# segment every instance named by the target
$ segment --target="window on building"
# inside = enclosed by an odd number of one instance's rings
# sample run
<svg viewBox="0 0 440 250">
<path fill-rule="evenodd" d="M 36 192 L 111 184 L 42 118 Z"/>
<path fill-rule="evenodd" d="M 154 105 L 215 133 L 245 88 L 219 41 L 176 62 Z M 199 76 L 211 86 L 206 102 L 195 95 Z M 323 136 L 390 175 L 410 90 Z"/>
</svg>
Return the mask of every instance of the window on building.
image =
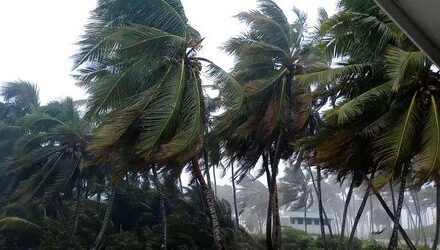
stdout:
<svg viewBox="0 0 440 250">
<path fill-rule="evenodd" d="M 326 225 L 326 227 L 329 223 L 329 221 L 324 219 L 324 225 Z"/>
<path fill-rule="evenodd" d="M 306 220 L 306 224 L 309 225 L 313 224 L 312 223 L 312 219 L 311 218 L 307 218 Z"/>
<path fill-rule="evenodd" d="M 314 219 L 314 223 L 315 225 L 319 225 L 320 224 L 319 219 Z"/>
<path fill-rule="evenodd" d="M 290 224 L 295 224 L 295 218 L 294 217 L 290 217 Z"/>
<path fill-rule="evenodd" d="M 297 218 L 297 224 L 303 224 L 304 223 L 303 218 Z"/>
</svg>

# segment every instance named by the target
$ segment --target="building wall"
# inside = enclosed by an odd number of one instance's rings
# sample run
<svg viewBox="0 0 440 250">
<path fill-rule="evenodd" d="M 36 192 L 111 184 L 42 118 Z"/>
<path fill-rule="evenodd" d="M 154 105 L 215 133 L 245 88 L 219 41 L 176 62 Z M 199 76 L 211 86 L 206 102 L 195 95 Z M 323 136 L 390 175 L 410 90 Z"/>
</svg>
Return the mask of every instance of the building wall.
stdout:
<svg viewBox="0 0 440 250">
<path fill-rule="evenodd" d="M 305 224 L 303 223 L 307 223 L 307 233 L 314 234 L 320 234 L 321 230 L 320 232 L 319 218 L 306 218 L 306 221 L 304 221 L 304 218 L 292 217 L 282 217 L 280 218 L 282 227 L 289 227 L 304 231 L 305 231 Z M 328 228 L 329 227 L 325 226 L 325 232 L 329 234 Z M 332 228 L 333 230 L 333 224 L 332 226 L 331 224 Z M 330 223 L 332 224 L 331 221 L 330 219 Z"/>
</svg>

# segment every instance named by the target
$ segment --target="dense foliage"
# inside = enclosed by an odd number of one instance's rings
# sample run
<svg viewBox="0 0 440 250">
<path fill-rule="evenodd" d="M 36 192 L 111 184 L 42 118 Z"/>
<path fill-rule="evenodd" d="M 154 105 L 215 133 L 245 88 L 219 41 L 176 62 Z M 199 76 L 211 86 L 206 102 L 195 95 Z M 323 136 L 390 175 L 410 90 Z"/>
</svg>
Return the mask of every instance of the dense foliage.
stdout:
<svg viewBox="0 0 440 250">
<path fill-rule="evenodd" d="M 39 99 L 37 84 L 23 81 L 3 83 L 0 93 L 0 247 L 8 249 L 341 249 L 385 249 L 385 245 L 373 240 L 388 241 L 388 249 L 398 249 L 399 236 L 410 250 L 422 245 L 436 249 L 440 231 L 440 214 L 436 212 L 440 205 L 440 91 L 440 72 L 430 61 L 372 0 L 339 0 L 339 12 L 330 17 L 321 8 L 316 31 L 307 28 L 307 15 L 296 8 L 286 14 L 273 0 L 258 0 L 258 9 L 240 13 L 236 17 L 248 27 L 239 36 L 225 39 L 224 51 L 235 58 L 235 64 L 231 72 L 226 72 L 209 59 L 197 56 L 205 39 L 191 26 L 180 0 L 98 0 L 74 58 L 77 83 L 88 92 L 88 100 L 76 101 L 69 98 L 42 104 Z M 307 232 L 309 223 L 301 223 L 301 230 L 291 228 L 280 218 L 292 211 L 302 212 L 305 218 L 317 210 L 320 234 Z M 216 169 L 231 171 L 232 191 L 216 184 Z M 369 242 L 356 239 L 367 226 Z M 285 168 L 284 177 L 278 178 L 281 166 Z M 266 185 L 256 179 L 264 176 Z M 190 180 L 182 186 L 182 178 Z M 336 190 L 334 181 L 342 186 Z M 214 84 L 202 84 L 207 79 Z"/>
</svg>

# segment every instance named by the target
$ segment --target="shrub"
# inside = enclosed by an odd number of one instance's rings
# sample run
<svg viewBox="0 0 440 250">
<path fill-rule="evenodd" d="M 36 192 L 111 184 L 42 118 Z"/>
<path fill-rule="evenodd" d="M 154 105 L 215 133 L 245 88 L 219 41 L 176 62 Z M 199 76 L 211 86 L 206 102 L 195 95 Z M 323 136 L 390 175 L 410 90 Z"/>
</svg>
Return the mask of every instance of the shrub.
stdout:
<svg viewBox="0 0 440 250">
<path fill-rule="evenodd" d="M 67 236 L 67 231 L 64 225 L 61 223 L 57 221 L 49 219 L 46 219 L 44 224 L 43 226 L 43 230 L 40 248 L 43 249 L 61 249 L 62 247 L 66 242 L 68 235 Z"/>
<path fill-rule="evenodd" d="M 143 249 L 143 244 L 139 241 L 137 235 L 133 232 L 127 231 L 116 234 L 113 234 L 109 236 L 109 244 L 107 245 L 107 249 L 117 250 L 136 249 Z"/>
<path fill-rule="evenodd" d="M 303 249 L 315 249 L 315 240 L 310 236 L 304 232 L 300 230 L 289 228 L 284 228 L 283 231 L 282 238 L 282 242 L 284 249 L 288 250 Z"/>
<path fill-rule="evenodd" d="M 386 250 L 387 248 L 387 246 L 385 244 L 372 240 L 369 241 L 365 241 L 364 240 L 362 249 L 365 250 Z"/>
<path fill-rule="evenodd" d="M 332 250 L 336 250 L 338 245 L 339 239 L 339 235 L 334 235 L 332 238 L 330 235 L 326 235 L 325 239 L 325 243 L 326 249 Z M 351 244 L 350 250 L 361 250 L 362 248 L 362 243 L 360 239 L 354 238 Z M 316 240 L 316 247 L 320 249 L 324 249 L 324 243 L 320 235 Z M 341 250 L 347 250 L 348 238 L 344 237 L 343 240 Z"/>
</svg>

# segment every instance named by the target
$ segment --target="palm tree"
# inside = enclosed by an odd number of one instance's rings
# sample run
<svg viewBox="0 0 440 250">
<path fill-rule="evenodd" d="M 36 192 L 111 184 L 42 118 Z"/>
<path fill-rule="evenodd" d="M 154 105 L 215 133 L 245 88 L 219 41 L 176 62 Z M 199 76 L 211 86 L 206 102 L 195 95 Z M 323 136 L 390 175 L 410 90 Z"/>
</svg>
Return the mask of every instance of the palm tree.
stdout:
<svg viewBox="0 0 440 250">
<path fill-rule="evenodd" d="M 39 92 L 37 87 L 35 84 L 25 81 L 13 81 L 11 82 L 5 82 L 1 90 L 0 94 L 4 100 L 4 103 L 0 102 L 0 120 L 8 123 L 12 123 L 21 117 L 31 113 L 38 109 L 40 105 L 39 100 Z"/>
<path fill-rule="evenodd" d="M 99 249 L 99 247 L 108 225 L 109 225 L 110 221 L 110 217 L 113 206 L 115 195 L 116 187 L 116 183 L 112 183 L 111 188 L 110 194 L 109 195 L 108 202 L 101 228 L 96 239 L 91 248 L 92 250 Z"/>
<path fill-rule="evenodd" d="M 196 52 L 201 46 L 202 39 L 198 32 L 189 25 L 181 2 L 177 0 L 150 0 L 146 1 L 132 0 L 128 4 L 124 1 L 101 0 L 94 11 L 84 39 L 80 42 L 81 50 L 76 56 L 79 75 L 79 85 L 84 86 L 90 94 L 88 109 L 88 117 L 104 116 L 103 121 L 99 126 L 90 147 L 95 158 L 100 161 L 111 160 L 125 162 L 118 170 L 119 175 L 128 171 L 138 171 L 146 168 L 151 164 L 162 166 L 180 163 L 191 163 L 194 174 L 201 185 L 211 220 L 216 248 L 221 249 L 221 236 L 212 192 L 204 179 L 198 161 L 199 151 L 202 146 L 206 129 L 206 114 L 200 74 L 201 69 L 200 58 L 196 57 Z M 215 69 L 216 76 L 222 75 L 227 77 L 225 72 L 211 63 L 211 69 Z M 233 92 L 228 84 L 223 90 Z"/>
<path fill-rule="evenodd" d="M 37 110 L 40 107 L 39 100 L 38 90 L 35 84 L 24 81 L 15 81 L 11 82 L 6 82 L 0 90 L 0 95 L 5 102 L 0 102 L 0 133 L 2 140 L 0 143 L 0 162 L 9 157 L 13 157 L 14 151 L 14 146 L 15 142 L 24 132 L 21 126 L 15 123 L 17 120 Z"/>
<path fill-rule="evenodd" d="M 288 159 L 294 151 L 290 143 L 303 134 L 307 127 L 310 111 L 310 89 L 297 84 L 296 76 L 314 68 L 307 68 L 311 54 L 309 47 L 305 43 L 304 35 L 306 22 L 306 15 L 298 10 L 294 10 L 297 17 L 296 21 L 290 24 L 281 9 L 272 0 L 260 0 L 259 9 L 238 14 L 237 18 L 249 26 L 249 30 L 238 37 L 232 38 L 225 44 L 224 49 L 236 57 L 236 64 L 232 73 L 237 82 L 241 84 L 241 91 L 236 92 L 244 97 L 235 99 L 236 105 L 225 112 L 220 119 L 217 129 L 218 133 L 224 135 L 226 152 L 239 163 L 238 175 L 243 175 L 255 167 L 258 161 L 262 158 L 262 171 L 267 177 L 270 196 L 266 226 L 267 249 L 279 249 L 281 239 L 281 231 L 278 205 L 277 184 L 278 165 L 281 159 Z"/>
<path fill-rule="evenodd" d="M 323 71 L 303 78 L 304 82 L 310 81 L 335 82 L 335 92 L 339 91 L 338 97 L 344 99 L 336 107 L 328 112 L 326 116 L 327 122 L 342 130 L 354 127 L 362 121 L 365 124 L 358 128 L 359 135 L 365 139 L 374 156 L 374 165 L 379 172 L 374 180 L 374 190 L 378 190 L 391 181 L 400 181 L 401 185 L 397 204 L 392 237 L 390 241 L 390 248 L 395 248 L 397 244 L 397 233 L 404 193 L 407 186 L 418 186 L 432 180 L 437 180 L 436 171 L 439 166 L 437 154 L 440 142 L 439 137 L 437 94 L 435 90 L 439 80 L 438 74 L 430 69 L 432 65 L 427 59 L 372 1 L 356 1 L 344 0 L 340 2 L 342 11 L 323 24 L 324 40 L 336 56 L 348 59 L 345 67 Z M 415 181 L 406 186 L 406 181 L 411 175 Z M 370 82 L 361 86 L 366 81 Z"/>
<path fill-rule="evenodd" d="M 266 216 L 267 212 L 267 206 L 269 198 L 268 192 L 268 188 L 262 183 L 249 174 L 243 177 L 239 184 L 237 195 L 238 204 L 237 204 L 240 211 L 243 211 L 243 214 L 250 214 L 255 216 L 251 217 L 253 223 L 256 219 L 258 222 L 259 232 L 261 233 L 262 228 L 263 220 Z M 252 223 L 246 220 L 246 217 L 244 217 L 244 223 L 248 227 L 247 223 Z"/>
<path fill-rule="evenodd" d="M 87 177 L 95 174 L 96 169 L 91 168 L 83 170 L 86 166 L 94 165 L 88 161 L 88 153 L 86 149 L 87 138 L 91 127 L 81 119 L 74 103 L 70 98 L 60 102 L 52 102 L 17 120 L 16 124 L 20 126 L 25 133 L 16 141 L 16 156 L 3 163 L 2 178 L 11 178 L 10 185 L 16 190 L 9 196 L 9 202 L 20 202 L 27 203 L 35 198 L 46 205 L 57 204 L 58 215 L 62 216 L 62 209 L 59 205 L 59 200 L 63 195 L 65 199 L 73 198 L 73 191 L 77 196 L 77 206 L 71 230 L 70 244 L 74 244 L 74 237 L 78 224 L 79 213 L 85 184 L 87 183 L 87 189 L 91 189 L 92 183 Z"/>
</svg>

